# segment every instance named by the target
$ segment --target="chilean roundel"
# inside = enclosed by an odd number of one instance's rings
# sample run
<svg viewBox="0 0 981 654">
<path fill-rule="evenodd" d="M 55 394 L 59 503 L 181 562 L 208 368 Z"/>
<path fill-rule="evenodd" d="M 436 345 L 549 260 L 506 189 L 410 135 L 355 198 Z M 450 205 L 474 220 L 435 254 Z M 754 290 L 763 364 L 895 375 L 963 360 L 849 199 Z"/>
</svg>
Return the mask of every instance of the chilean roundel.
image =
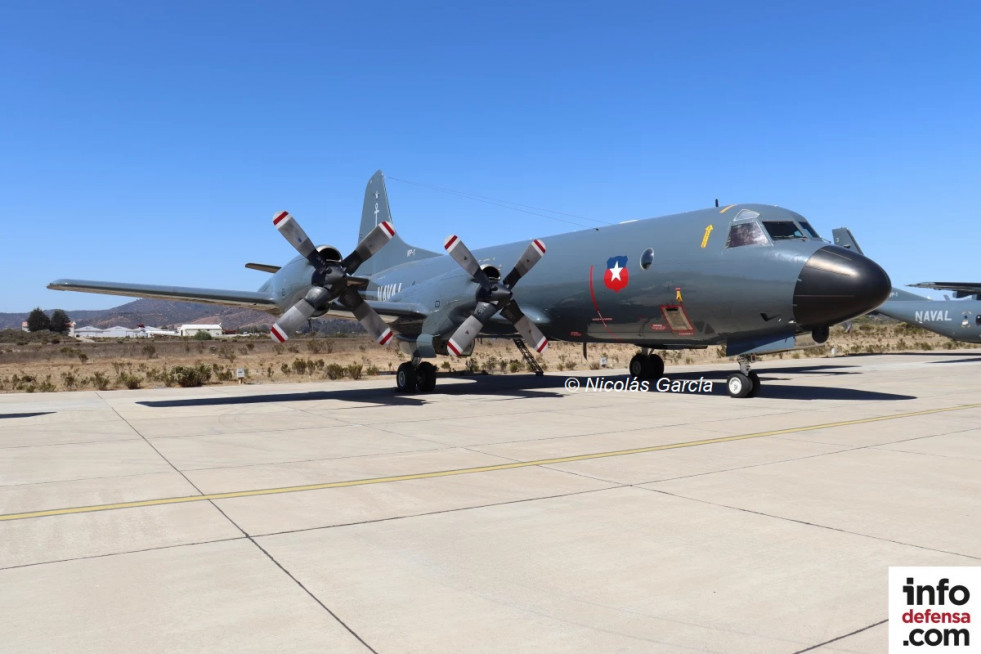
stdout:
<svg viewBox="0 0 981 654">
<path fill-rule="evenodd" d="M 618 292 L 627 286 L 629 281 L 629 272 L 627 268 L 627 256 L 615 256 L 608 259 L 607 264 L 607 268 L 604 274 L 604 282 L 606 286 L 615 292 Z"/>
</svg>

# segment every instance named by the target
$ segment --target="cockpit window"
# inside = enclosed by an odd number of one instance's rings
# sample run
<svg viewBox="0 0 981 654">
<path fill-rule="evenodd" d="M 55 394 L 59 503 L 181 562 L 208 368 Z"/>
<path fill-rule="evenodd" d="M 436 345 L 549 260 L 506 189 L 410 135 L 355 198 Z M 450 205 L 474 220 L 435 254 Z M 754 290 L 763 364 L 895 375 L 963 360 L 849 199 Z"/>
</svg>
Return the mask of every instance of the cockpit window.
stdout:
<svg viewBox="0 0 981 654">
<path fill-rule="evenodd" d="M 800 221 L 800 226 L 804 231 L 806 236 L 813 238 L 820 238 L 816 231 L 813 228 L 807 221 Z"/>
<path fill-rule="evenodd" d="M 761 228 L 757 222 L 736 223 L 731 225 L 726 244 L 727 248 L 749 245 L 767 245 L 768 241 Z"/>
<path fill-rule="evenodd" d="M 752 210 L 742 209 L 732 220 L 726 243 L 727 248 L 749 245 L 767 245 L 769 242 L 758 222 L 760 214 Z"/>
<path fill-rule="evenodd" d="M 763 221 L 763 225 L 769 235 L 774 241 L 784 239 L 805 238 L 805 235 L 800 227 L 793 221 Z"/>
</svg>

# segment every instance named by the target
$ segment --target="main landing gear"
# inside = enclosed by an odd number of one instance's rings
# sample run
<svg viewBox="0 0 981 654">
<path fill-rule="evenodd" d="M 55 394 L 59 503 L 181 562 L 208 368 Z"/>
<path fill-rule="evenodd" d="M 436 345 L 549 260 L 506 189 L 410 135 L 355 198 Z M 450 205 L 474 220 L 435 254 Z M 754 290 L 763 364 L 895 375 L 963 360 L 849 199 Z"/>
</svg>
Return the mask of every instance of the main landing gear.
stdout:
<svg viewBox="0 0 981 654">
<path fill-rule="evenodd" d="M 648 380 L 654 380 L 662 377 L 664 370 L 664 361 L 658 354 L 651 354 L 648 348 L 642 348 L 642 352 L 634 356 L 631 360 L 629 366 L 629 373 L 636 378 Z"/>
<path fill-rule="evenodd" d="M 727 377 L 726 386 L 728 392 L 731 397 L 738 398 L 754 397 L 758 394 L 761 383 L 758 374 L 749 370 L 752 362 L 751 357 L 741 356 L 736 358 L 740 368 L 740 372 L 732 373 Z"/>
<path fill-rule="evenodd" d="M 436 383 L 436 368 L 433 364 L 426 361 L 418 362 L 414 361 L 402 363 L 396 370 L 396 385 L 399 392 L 410 394 L 416 392 L 429 393 L 434 391 Z"/>
</svg>

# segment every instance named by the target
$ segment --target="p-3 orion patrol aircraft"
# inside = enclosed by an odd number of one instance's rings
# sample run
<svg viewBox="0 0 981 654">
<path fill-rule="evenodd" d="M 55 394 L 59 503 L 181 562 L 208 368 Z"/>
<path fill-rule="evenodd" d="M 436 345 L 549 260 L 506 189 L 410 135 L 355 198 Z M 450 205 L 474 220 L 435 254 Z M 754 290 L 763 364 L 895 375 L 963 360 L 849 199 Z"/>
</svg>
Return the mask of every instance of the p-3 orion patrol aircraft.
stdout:
<svg viewBox="0 0 981 654">
<path fill-rule="evenodd" d="M 810 332 L 819 343 L 827 339 L 829 326 L 874 309 L 888 296 L 891 281 L 881 267 L 861 254 L 825 242 L 801 215 L 778 207 L 751 204 L 726 206 L 550 236 L 547 245 L 539 239 L 470 251 L 459 237 L 452 234 L 443 244 L 450 257 L 406 244 L 394 231 L 383 175 L 379 170 L 366 185 L 358 248 L 345 257 L 333 246 L 315 246 L 290 213 L 276 213 L 273 224 L 301 255 L 282 266 L 246 264 L 273 274 L 256 292 L 61 279 L 48 288 L 250 307 L 281 315 L 272 328 L 272 337 L 281 342 L 305 326 L 310 318 L 328 313 L 354 315 L 382 346 L 393 340 L 412 358 L 396 370 L 396 386 L 401 392 L 433 391 L 437 368 L 425 360 L 440 355 L 469 356 L 478 335 L 512 337 L 532 365 L 535 360 L 528 348 L 543 353 L 550 339 L 584 343 L 629 343 L 641 348 L 628 367 L 631 374 L 644 379 L 660 378 L 665 364 L 652 349 L 682 349 L 724 345 L 729 356 L 736 356 L 741 370 L 728 375 L 727 390 L 732 397 L 754 396 L 760 388 L 759 376 L 750 370 L 751 355 L 794 348 L 795 335 Z"/>
<path fill-rule="evenodd" d="M 910 285 L 914 287 L 953 291 L 956 298 L 974 297 L 974 300 L 952 301 L 938 301 L 899 289 L 892 289 L 887 300 L 874 310 L 891 318 L 912 324 L 959 341 L 981 343 L 981 283 L 935 282 L 924 282 Z M 862 254 L 861 249 L 848 228 L 838 228 L 833 230 L 834 243 Z"/>
</svg>

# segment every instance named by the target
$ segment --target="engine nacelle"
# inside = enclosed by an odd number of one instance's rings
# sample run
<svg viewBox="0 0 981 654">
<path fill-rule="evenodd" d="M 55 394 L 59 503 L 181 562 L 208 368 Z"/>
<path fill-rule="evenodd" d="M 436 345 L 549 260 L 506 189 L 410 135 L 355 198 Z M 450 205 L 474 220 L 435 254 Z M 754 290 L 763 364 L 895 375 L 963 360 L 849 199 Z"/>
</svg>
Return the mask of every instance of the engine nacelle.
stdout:
<svg viewBox="0 0 981 654">
<path fill-rule="evenodd" d="M 322 245 L 317 247 L 317 251 L 328 261 L 336 262 L 341 261 L 343 257 L 340 251 L 336 247 L 329 245 Z"/>
</svg>

